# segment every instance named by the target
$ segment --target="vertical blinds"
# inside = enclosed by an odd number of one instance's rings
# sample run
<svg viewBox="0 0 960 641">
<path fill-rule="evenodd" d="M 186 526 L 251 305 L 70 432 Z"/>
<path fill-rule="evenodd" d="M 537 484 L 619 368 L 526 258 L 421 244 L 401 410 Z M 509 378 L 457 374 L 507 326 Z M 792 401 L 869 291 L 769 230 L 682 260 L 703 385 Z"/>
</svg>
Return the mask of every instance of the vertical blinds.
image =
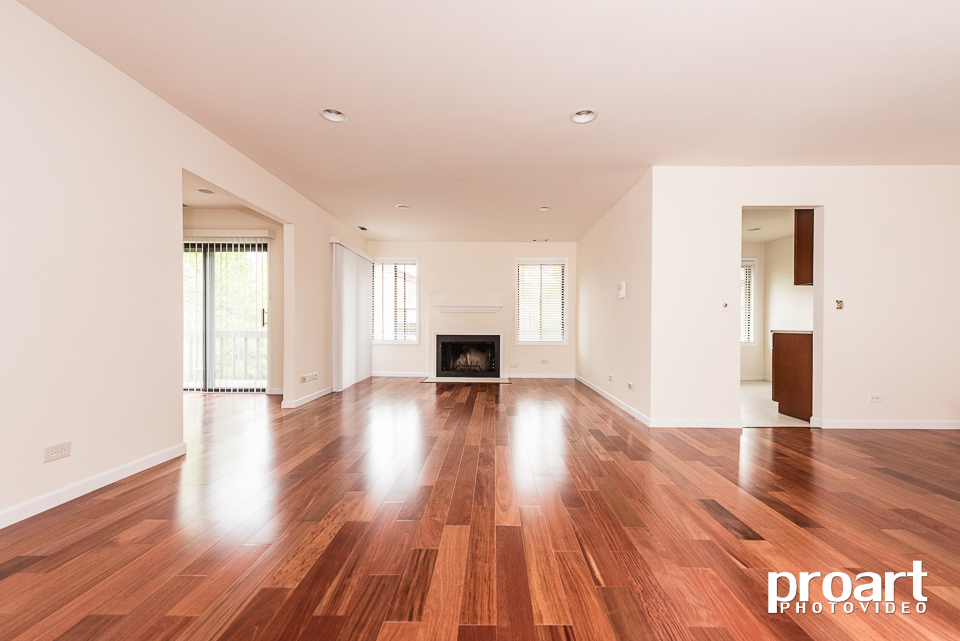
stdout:
<svg viewBox="0 0 960 641">
<path fill-rule="evenodd" d="M 565 264 L 529 264 L 519 263 L 517 267 L 517 341 L 558 342 L 565 340 L 564 313 L 564 288 Z"/>
<path fill-rule="evenodd" d="M 742 263 L 741 268 L 741 278 L 740 282 L 741 286 L 740 300 L 741 314 L 741 332 L 740 343 L 750 343 L 754 342 L 754 283 L 755 263 Z"/>
<path fill-rule="evenodd" d="M 374 262 L 373 267 L 373 339 L 380 341 L 417 341 L 417 264 L 415 259 Z"/>
<path fill-rule="evenodd" d="M 218 392 L 239 392 L 264 391 L 267 385 L 268 357 L 267 311 L 269 303 L 268 245 L 264 238 L 223 238 L 185 238 L 184 249 L 184 390 Z"/>
</svg>

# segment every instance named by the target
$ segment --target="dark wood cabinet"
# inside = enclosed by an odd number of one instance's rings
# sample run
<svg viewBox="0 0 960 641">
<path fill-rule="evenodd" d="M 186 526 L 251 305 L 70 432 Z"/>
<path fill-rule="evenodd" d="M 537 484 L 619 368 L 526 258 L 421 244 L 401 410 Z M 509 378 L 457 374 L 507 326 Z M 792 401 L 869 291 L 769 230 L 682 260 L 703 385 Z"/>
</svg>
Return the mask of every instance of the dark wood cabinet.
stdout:
<svg viewBox="0 0 960 641">
<path fill-rule="evenodd" d="M 794 417 L 808 422 L 812 414 L 813 337 L 812 332 L 780 332 L 773 332 L 772 376 L 773 398 L 779 405 L 779 413 Z"/>
<path fill-rule="evenodd" d="M 814 209 L 795 209 L 794 258 L 794 285 L 813 285 L 814 234 Z"/>
</svg>

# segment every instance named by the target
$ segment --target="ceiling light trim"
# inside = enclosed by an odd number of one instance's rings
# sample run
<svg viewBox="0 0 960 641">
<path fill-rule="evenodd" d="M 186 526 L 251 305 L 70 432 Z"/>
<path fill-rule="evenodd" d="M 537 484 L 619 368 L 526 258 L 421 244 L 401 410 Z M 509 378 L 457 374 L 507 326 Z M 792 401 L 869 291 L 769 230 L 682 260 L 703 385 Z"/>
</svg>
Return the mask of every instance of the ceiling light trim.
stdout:
<svg viewBox="0 0 960 641">
<path fill-rule="evenodd" d="M 330 108 L 320 110 L 320 114 L 325 120 L 336 123 L 341 123 L 348 120 L 348 116 L 344 113 L 338 110 Z"/>
<path fill-rule="evenodd" d="M 576 124 L 586 124 L 592 122 L 597 118 L 597 114 L 594 110 L 587 109 L 576 111 L 569 119 Z"/>
</svg>

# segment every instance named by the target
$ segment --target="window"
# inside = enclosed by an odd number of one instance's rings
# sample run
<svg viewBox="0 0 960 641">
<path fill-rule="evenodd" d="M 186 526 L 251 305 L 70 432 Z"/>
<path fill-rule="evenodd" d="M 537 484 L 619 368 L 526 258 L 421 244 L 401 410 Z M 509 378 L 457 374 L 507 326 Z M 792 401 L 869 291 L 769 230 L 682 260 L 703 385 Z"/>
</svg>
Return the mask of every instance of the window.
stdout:
<svg viewBox="0 0 960 641">
<path fill-rule="evenodd" d="M 418 299 L 417 290 L 418 258 L 376 258 L 373 265 L 373 340 L 377 343 L 417 344 L 419 340 L 418 329 Z"/>
<path fill-rule="evenodd" d="M 741 325 L 740 343 L 745 344 L 755 345 L 755 316 L 754 312 L 755 300 L 754 290 L 755 286 L 755 275 L 756 265 L 754 260 L 743 260 L 741 266 L 741 287 L 740 296 L 741 318 Z"/>
<path fill-rule="evenodd" d="M 517 259 L 517 343 L 565 343 L 565 277 L 566 259 Z"/>
</svg>

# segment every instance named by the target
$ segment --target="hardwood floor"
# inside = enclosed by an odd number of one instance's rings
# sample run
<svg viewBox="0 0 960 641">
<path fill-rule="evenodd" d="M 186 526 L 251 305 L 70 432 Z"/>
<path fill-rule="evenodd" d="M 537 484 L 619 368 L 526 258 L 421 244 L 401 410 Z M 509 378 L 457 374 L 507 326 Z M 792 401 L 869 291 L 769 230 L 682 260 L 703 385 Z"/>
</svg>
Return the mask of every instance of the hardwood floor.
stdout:
<svg viewBox="0 0 960 641">
<path fill-rule="evenodd" d="M 944 431 L 646 429 L 585 387 L 570 380 L 519 380 L 511 385 L 420 384 L 413 379 L 374 379 L 293 410 L 280 410 L 278 397 L 230 395 L 184 396 L 189 454 L 0 531 L 0 638 L 5 641 L 158 640 L 290 641 L 305 640 L 607 640 L 958 639 L 960 630 L 960 434 Z M 767 572 L 905 572 L 915 559 L 924 562 L 926 613 L 841 612 L 767 614 Z M 897 602 L 912 601 L 908 578 L 897 583 Z M 817 578 L 811 584 L 811 601 L 822 600 Z"/>
</svg>

